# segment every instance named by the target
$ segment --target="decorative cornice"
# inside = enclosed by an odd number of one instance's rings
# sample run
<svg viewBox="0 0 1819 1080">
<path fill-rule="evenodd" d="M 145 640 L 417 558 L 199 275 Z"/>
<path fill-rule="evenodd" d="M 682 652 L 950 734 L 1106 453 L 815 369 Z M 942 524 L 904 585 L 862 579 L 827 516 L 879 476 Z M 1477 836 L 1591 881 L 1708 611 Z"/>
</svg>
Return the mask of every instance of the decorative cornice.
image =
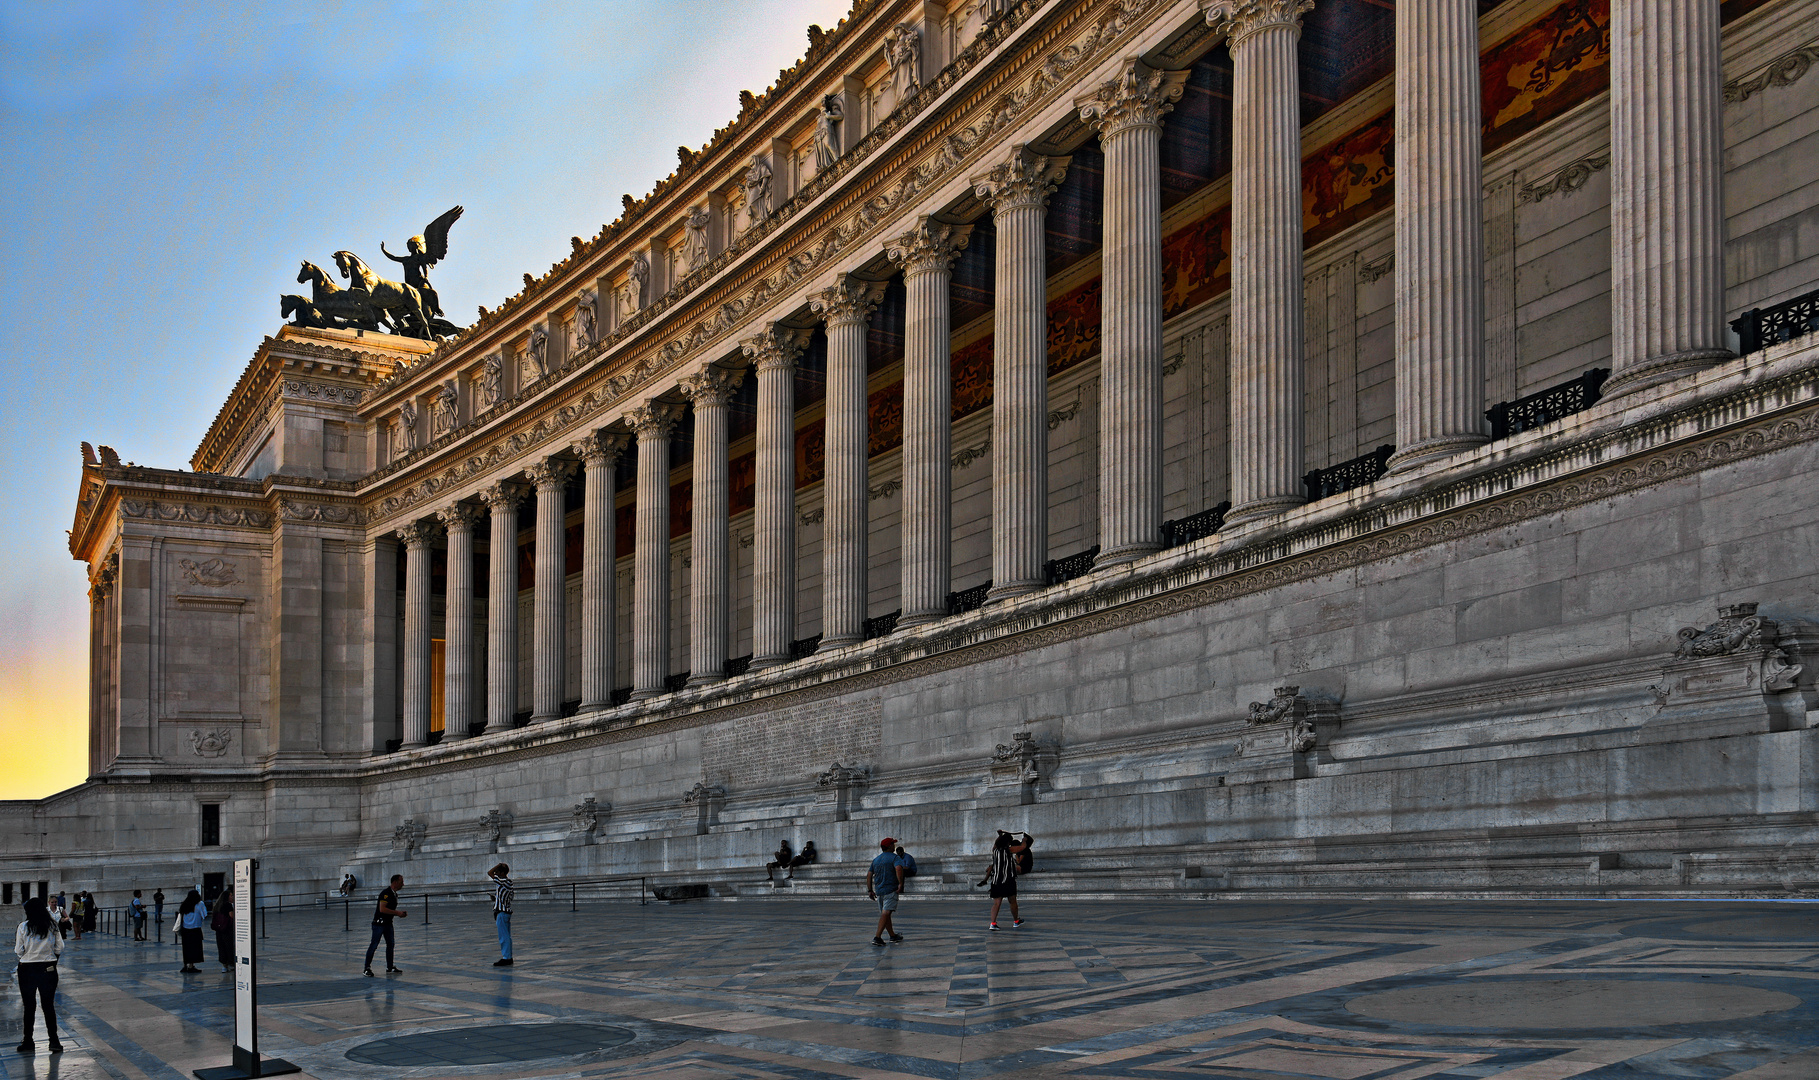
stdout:
<svg viewBox="0 0 1819 1080">
<path fill-rule="evenodd" d="M 1188 71 L 1157 71 L 1134 57 L 1124 60 L 1119 76 L 1099 85 L 1089 94 L 1076 99 L 1078 114 L 1104 137 L 1129 128 L 1155 126 L 1182 96 Z"/>
<path fill-rule="evenodd" d="M 1727 82 L 1722 89 L 1726 103 L 1740 103 L 1767 89 L 1787 87 L 1804 77 L 1819 60 L 1819 40 L 1814 40 L 1776 58 L 1756 74 Z"/>
<path fill-rule="evenodd" d="M 272 524 L 272 514 L 250 508 L 190 503 L 171 503 L 155 500 L 131 500 L 122 498 L 119 504 L 123 517 L 187 523 L 265 529 Z"/>
<path fill-rule="evenodd" d="M 1022 143 L 1012 146 L 1010 158 L 971 180 L 976 195 L 987 203 L 995 213 L 1021 208 L 1044 209 L 1050 196 L 1064 178 L 1071 158 L 1066 156 L 1052 157 L 1033 154 Z"/>
<path fill-rule="evenodd" d="M 360 525 L 364 519 L 359 507 L 354 505 L 296 501 L 288 499 L 279 499 L 281 519 L 292 522 L 315 522 L 346 525 Z"/>
<path fill-rule="evenodd" d="M 1593 175 L 1609 166 L 1612 159 L 1611 150 L 1609 146 L 1575 160 L 1542 179 L 1524 185 L 1519 192 L 1519 201 L 1523 203 L 1537 203 L 1556 193 L 1563 195 L 1578 191 L 1585 186 Z"/>
</svg>

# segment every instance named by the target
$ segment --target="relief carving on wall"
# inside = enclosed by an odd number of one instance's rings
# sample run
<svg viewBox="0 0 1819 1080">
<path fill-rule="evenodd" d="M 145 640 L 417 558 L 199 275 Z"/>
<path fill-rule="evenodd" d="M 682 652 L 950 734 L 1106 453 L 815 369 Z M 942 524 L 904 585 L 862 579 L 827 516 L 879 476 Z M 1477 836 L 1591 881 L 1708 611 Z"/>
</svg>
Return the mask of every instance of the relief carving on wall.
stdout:
<svg viewBox="0 0 1819 1080">
<path fill-rule="evenodd" d="M 200 758 L 215 759 L 224 756 L 229 750 L 233 736 L 229 729 L 219 728 L 215 729 L 192 729 L 190 734 L 194 755 Z"/>
<path fill-rule="evenodd" d="M 496 852 L 505 834 L 512 827 L 513 815 L 509 812 L 494 807 L 479 819 L 476 826 L 475 837 L 478 843 L 490 852 Z"/>
<path fill-rule="evenodd" d="M 187 559 L 179 559 L 179 566 L 187 580 L 192 584 L 208 587 L 221 587 L 238 583 L 235 564 L 222 558 L 211 558 L 200 563 Z"/>
<path fill-rule="evenodd" d="M 587 796 L 579 803 L 573 806 L 571 812 L 571 823 L 569 831 L 571 836 L 584 836 L 590 839 L 597 833 L 601 818 L 611 811 L 611 803 L 599 803 L 595 796 Z"/>
<path fill-rule="evenodd" d="M 394 852 L 402 852 L 405 857 L 409 858 L 421 844 L 427 832 L 427 826 L 423 823 L 410 818 L 404 823 L 396 827 L 393 834 L 391 845 Z"/>
<path fill-rule="evenodd" d="M 1015 783 L 1019 786 L 1019 802 L 1024 805 L 1035 804 L 1038 791 L 1047 787 L 1046 781 L 1056 757 L 1055 748 L 1038 742 L 1033 732 L 1022 731 L 1012 733 L 1011 742 L 997 745 L 991 759 L 990 768 L 992 784 Z"/>
<path fill-rule="evenodd" d="M 1286 724 L 1285 743 L 1292 752 L 1302 754 L 1312 751 L 1316 742 L 1315 727 L 1309 715 L 1308 700 L 1300 694 L 1300 686 L 1291 685 L 1276 688 L 1269 702 L 1250 702 L 1248 724 L 1258 727 L 1275 724 Z"/>
</svg>

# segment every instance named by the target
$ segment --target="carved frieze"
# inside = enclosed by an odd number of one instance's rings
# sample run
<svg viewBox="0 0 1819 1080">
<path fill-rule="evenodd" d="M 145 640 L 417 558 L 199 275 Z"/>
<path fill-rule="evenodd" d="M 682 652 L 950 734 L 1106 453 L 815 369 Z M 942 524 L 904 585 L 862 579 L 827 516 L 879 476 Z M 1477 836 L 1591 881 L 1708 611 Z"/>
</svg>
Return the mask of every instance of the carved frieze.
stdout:
<svg viewBox="0 0 1819 1080">
<path fill-rule="evenodd" d="M 1746 101 L 1752 96 L 1765 90 L 1789 86 L 1805 76 L 1819 60 L 1819 41 L 1812 41 L 1774 59 L 1763 70 L 1727 83 L 1723 86 L 1724 101 L 1734 103 Z"/>
<path fill-rule="evenodd" d="M 1610 148 L 1606 148 L 1573 161 L 1544 178 L 1524 185 L 1517 194 L 1521 203 L 1537 203 L 1556 193 L 1563 195 L 1578 191 L 1586 185 L 1595 173 L 1608 167 L 1612 161 Z"/>
<path fill-rule="evenodd" d="M 126 517 L 195 524 L 258 528 L 268 528 L 273 518 L 269 513 L 249 508 L 187 503 L 167 503 L 154 500 L 139 501 L 122 499 L 120 503 L 121 513 Z"/>
<path fill-rule="evenodd" d="M 230 749 L 233 739 L 232 730 L 225 728 L 214 728 L 210 729 L 192 729 L 190 733 L 192 750 L 196 757 L 206 759 L 217 759 L 223 757 Z"/>
<path fill-rule="evenodd" d="M 178 564 L 186 580 L 193 584 L 208 587 L 222 587 L 240 582 L 236 572 L 236 563 L 217 557 L 198 562 L 188 559 L 180 559 Z"/>
</svg>

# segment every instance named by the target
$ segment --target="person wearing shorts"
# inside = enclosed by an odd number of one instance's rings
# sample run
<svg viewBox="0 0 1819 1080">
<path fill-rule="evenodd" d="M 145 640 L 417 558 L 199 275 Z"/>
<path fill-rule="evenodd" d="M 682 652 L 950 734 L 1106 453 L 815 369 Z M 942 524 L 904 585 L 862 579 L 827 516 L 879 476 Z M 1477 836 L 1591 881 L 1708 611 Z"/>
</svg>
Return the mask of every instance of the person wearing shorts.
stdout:
<svg viewBox="0 0 1819 1080">
<path fill-rule="evenodd" d="M 896 839 L 887 837 L 880 842 L 881 852 L 870 864 L 866 873 L 867 895 L 879 904 L 880 914 L 872 944 L 881 947 L 886 945 L 886 936 L 893 943 L 902 941 L 903 937 L 894 931 L 893 916 L 900 898 L 904 876 L 902 862 L 895 853 Z"/>
<path fill-rule="evenodd" d="M 1012 833 L 999 830 L 993 846 L 991 862 L 985 877 L 977 884 L 988 885 L 992 901 L 990 931 L 999 931 L 998 914 L 1002 903 L 1008 900 L 1014 927 L 1020 927 L 1023 922 L 1019 915 L 1017 899 L 1017 856 L 1029 848 L 1031 838 L 1024 832 L 1022 841 L 1016 841 Z"/>
</svg>

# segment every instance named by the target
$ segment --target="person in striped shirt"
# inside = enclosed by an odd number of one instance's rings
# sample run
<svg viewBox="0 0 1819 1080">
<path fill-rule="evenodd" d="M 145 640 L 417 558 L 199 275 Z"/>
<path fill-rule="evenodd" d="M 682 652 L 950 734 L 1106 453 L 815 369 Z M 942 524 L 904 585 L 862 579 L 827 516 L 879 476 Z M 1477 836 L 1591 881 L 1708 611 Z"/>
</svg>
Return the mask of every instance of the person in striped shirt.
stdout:
<svg viewBox="0 0 1819 1080">
<path fill-rule="evenodd" d="M 493 966 L 513 966 L 511 924 L 515 887 L 509 876 L 509 865 L 500 862 L 487 873 L 493 885 L 493 905 L 501 957 Z"/>
</svg>

